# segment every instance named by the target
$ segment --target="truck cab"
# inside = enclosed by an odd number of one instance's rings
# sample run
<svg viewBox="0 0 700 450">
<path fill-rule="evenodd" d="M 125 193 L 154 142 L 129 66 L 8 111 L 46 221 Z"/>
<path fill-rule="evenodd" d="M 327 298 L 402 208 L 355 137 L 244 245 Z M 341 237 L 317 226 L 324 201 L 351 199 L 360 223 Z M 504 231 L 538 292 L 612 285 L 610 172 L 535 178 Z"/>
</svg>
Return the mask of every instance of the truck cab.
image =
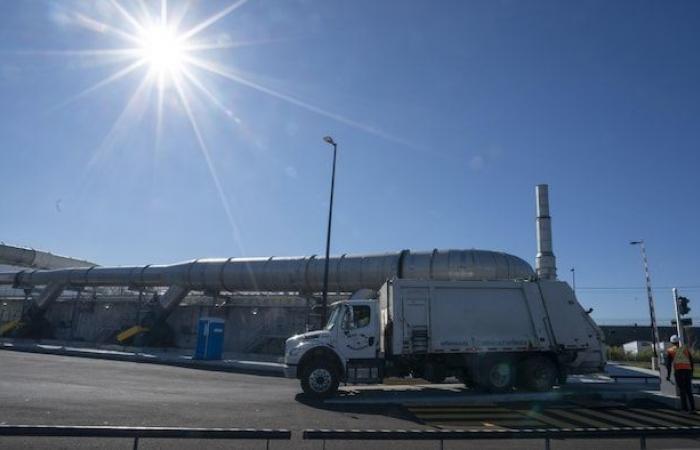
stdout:
<svg viewBox="0 0 700 450">
<path fill-rule="evenodd" d="M 333 394 L 341 381 L 356 383 L 378 383 L 382 381 L 383 363 L 379 349 L 380 326 L 378 301 L 374 299 L 352 299 L 331 304 L 327 322 L 323 329 L 293 336 L 287 339 L 285 347 L 285 376 L 292 378 L 299 378 L 305 394 L 315 397 L 325 397 Z"/>
</svg>

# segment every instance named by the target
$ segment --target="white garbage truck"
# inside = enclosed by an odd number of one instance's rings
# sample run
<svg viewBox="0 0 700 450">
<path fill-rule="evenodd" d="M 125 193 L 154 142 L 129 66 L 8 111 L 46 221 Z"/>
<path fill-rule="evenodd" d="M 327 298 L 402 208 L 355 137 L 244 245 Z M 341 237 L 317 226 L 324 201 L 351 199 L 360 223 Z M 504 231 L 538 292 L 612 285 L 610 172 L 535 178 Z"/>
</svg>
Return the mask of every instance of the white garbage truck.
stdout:
<svg viewBox="0 0 700 450">
<path fill-rule="evenodd" d="M 537 391 L 548 391 L 555 385 L 564 383 L 568 374 L 599 372 L 605 363 L 603 337 L 601 331 L 578 302 L 567 283 L 553 280 L 509 281 L 447 281 L 391 279 L 376 292 L 361 290 L 348 300 L 333 303 L 324 329 L 293 336 L 287 340 L 285 351 L 286 376 L 300 379 L 304 394 L 315 397 L 333 396 L 341 382 L 359 384 L 381 383 L 386 376 L 414 376 L 438 383 L 453 375 L 467 385 L 494 392 L 502 392 L 516 388 Z"/>
</svg>

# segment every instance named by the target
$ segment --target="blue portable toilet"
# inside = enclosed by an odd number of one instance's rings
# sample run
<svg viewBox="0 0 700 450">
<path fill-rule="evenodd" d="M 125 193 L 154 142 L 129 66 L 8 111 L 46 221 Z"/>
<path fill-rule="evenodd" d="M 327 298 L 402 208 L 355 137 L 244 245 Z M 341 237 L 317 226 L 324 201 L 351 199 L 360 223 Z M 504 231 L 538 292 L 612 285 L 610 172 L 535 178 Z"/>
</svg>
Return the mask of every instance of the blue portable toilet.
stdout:
<svg viewBox="0 0 700 450">
<path fill-rule="evenodd" d="M 201 360 L 221 360 L 222 356 L 223 348 L 225 324 L 225 320 L 218 318 L 200 318 L 198 326 L 197 342 L 194 359 Z"/>
</svg>

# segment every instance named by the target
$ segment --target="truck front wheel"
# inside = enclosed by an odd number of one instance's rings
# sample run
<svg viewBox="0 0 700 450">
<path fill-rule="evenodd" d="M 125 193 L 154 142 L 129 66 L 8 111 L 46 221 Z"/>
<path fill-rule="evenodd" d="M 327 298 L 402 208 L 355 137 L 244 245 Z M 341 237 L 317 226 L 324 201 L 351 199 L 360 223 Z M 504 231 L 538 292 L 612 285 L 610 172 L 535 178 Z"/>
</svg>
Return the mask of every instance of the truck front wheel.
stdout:
<svg viewBox="0 0 700 450">
<path fill-rule="evenodd" d="M 339 385 L 339 377 L 335 368 L 330 364 L 324 361 L 311 361 L 303 370 L 301 380 L 301 385 L 304 392 L 307 396 L 315 398 L 328 398 L 336 393 Z"/>
</svg>

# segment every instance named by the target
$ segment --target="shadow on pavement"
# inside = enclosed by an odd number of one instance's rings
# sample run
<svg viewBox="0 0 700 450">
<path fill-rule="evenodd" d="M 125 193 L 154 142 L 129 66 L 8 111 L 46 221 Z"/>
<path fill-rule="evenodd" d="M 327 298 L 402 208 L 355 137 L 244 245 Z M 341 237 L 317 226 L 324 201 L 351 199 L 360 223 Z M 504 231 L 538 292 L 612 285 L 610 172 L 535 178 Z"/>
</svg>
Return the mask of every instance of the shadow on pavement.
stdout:
<svg viewBox="0 0 700 450">
<path fill-rule="evenodd" d="M 332 412 L 338 412 L 347 414 L 358 413 L 365 415 L 378 415 L 412 422 L 423 425 L 425 423 L 419 419 L 403 406 L 398 404 L 378 404 L 374 405 L 360 404 L 345 404 L 329 403 L 325 400 L 320 400 L 308 398 L 304 394 L 300 393 L 295 396 L 295 400 L 299 403 L 315 409 Z"/>
</svg>

